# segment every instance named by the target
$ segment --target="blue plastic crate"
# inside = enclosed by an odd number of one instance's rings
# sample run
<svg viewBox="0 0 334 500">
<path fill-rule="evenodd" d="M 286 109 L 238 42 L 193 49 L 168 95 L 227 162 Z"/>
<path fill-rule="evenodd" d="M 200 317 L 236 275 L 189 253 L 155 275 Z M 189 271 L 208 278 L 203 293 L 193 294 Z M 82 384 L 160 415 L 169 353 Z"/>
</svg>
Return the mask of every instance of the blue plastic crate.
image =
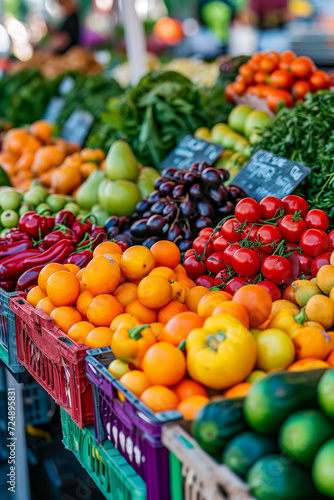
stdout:
<svg viewBox="0 0 334 500">
<path fill-rule="evenodd" d="M 0 288 L 0 360 L 14 373 L 20 373 L 25 371 L 25 368 L 19 363 L 17 355 L 16 333 L 15 316 L 14 312 L 9 308 L 9 301 L 11 297 L 17 296 L 17 292 L 9 293 Z"/>
</svg>

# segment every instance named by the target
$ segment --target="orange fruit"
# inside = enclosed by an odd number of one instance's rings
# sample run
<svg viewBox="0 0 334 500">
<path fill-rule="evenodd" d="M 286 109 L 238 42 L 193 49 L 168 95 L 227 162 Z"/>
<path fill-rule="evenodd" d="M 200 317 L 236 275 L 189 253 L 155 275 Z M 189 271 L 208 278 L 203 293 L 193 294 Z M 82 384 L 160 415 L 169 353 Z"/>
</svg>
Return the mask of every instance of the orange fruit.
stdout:
<svg viewBox="0 0 334 500">
<path fill-rule="evenodd" d="M 49 277 L 54 273 L 58 271 L 68 271 L 68 267 L 67 269 L 64 265 L 57 263 L 52 263 L 45 266 L 44 266 L 42 270 L 40 271 L 38 279 L 38 285 L 41 290 L 45 293 L 46 293 L 46 283 Z"/>
<path fill-rule="evenodd" d="M 192 280 L 186 276 L 182 275 L 184 274 L 177 273 L 177 278 L 178 282 L 186 286 L 190 289 L 196 287 L 196 283 Z"/>
<path fill-rule="evenodd" d="M 295 338 L 293 339 L 296 350 L 296 355 L 297 359 L 314 358 L 321 360 L 325 359 L 333 349 L 333 343 L 331 337 L 317 328 L 305 327 L 297 330 Z"/>
<path fill-rule="evenodd" d="M 186 294 L 190 288 L 184 284 L 179 282 L 180 281 L 175 281 L 171 283 L 171 284 L 173 292 L 172 299 L 173 301 L 177 301 L 181 303 L 185 303 Z"/>
<path fill-rule="evenodd" d="M 141 302 L 147 307 L 154 309 L 160 308 L 164 306 L 170 302 L 172 298 L 173 292 L 170 282 L 162 276 L 156 275 L 158 276 L 148 276 L 142 279 L 138 287 L 138 297 Z"/>
<path fill-rule="evenodd" d="M 304 358 L 306 359 L 299 360 L 290 365 L 290 366 L 287 371 L 302 371 L 315 369 L 319 369 L 330 368 L 330 364 L 329 363 L 322 360 L 317 359 L 313 358 Z"/>
<path fill-rule="evenodd" d="M 88 264 L 83 274 L 82 281 L 84 289 L 90 292 L 94 295 L 105 294 L 112 293 L 118 285 L 121 277 L 121 273 L 119 265 L 114 260 L 101 256 L 97 256 Z"/>
<path fill-rule="evenodd" d="M 47 296 L 45 294 L 38 286 L 33 287 L 28 293 L 26 297 L 27 302 L 31 304 L 34 307 L 36 307 L 37 303 Z"/>
<path fill-rule="evenodd" d="M 51 275 L 48 279 L 46 284 L 46 288 L 47 294 L 51 301 L 56 307 L 65 306 L 69 306 L 73 304 L 77 299 L 79 295 L 80 291 L 80 287 L 78 279 L 71 273 L 67 270 L 68 271 L 57 271 Z"/>
<path fill-rule="evenodd" d="M 151 251 L 146 247 L 137 245 L 129 248 L 122 254 L 121 263 L 121 269 L 124 275 L 128 278 L 136 280 L 148 275 L 152 270 L 155 266 L 155 262 L 154 257 Z"/>
<path fill-rule="evenodd" d="M 69 329 L 75 324 L 82 321 L 82 318 L 79 312 L 75 308 L 66 306 L 63 306 L 56 308 L 51 312 L 50 316 L 54 321 L 55 325 L 59 327 L 64 333 L 68 333 Z"/>
<path fill-rule="evenodd" d="M 43 142 L 46 143 L 50 141 L 52 134 L 52 127 L 50 123 L 45 120 L 38 120 L 30 126 L 30 132 L 37 138 Z"/>
<path fill-rule="evenodd" d="M 110 329 L 114 332 L 120 327 L 122 327 L 130 329 L 134 327 L 138 326 L 142 324 L 140 320 L 133 315 L 131 314 L 126 313 L 122 313 L 114 318 L 110 325 Z"/>
<path fill-rule="evenodd" d="M 15 155 L 20 156 L 29 138 L 29 133 L 23 129 L 13 128 L 6 133 L 3 139 L 2 147 L 3 151 L 9 152 Z"/>
<path fill-rule="evenodd" d="M 89 332 L 94 329 L 94 325 L 88 322 L 84 321 L 79 321 L 79 322 L 75 324 L 69 329 L 68 333 L 67 333 L 70 338 L 79 344 L 81 344 L 85 343 L 85 340 Z"/>
<path fill-rule="evenodd" d="M 82 291 L 79 295 L 76 302 L 76 307 L 79 312 L 83 317 L 87 317 L 87 314 L 88 308 L 91 302 L 94 298 L 94 297 L 91 293 L 87 291 Z"/>
<path fill-rule="evenodd" d="M 186 419 L 194 419 L 201 408 L 209 402 L 209 398 L 201 395 L 193 395 L 183 400 L 178 404 L 177 409 L 183 416 Z"/>
<path fill-rule="evenodd" d="M 180 264 L 181 255 L 178 247 L 175 243 L 166 240 L 162 240 L 157 242 L 151 247 L 151 251 L 153 255 L 155 260 L 156 266 L 165 266 L 173 269 Z"/>
<path fill-rule="evenodd" d="M 81 280 L 82 282 L 83 274 L 86 268 L 84 268 L 80 269 L 77 273 L 76 276 L 80 282 Z"/>
<path fill-rule="evenodd" d="M 198 313 L 201 317 L 206 318 L 212 315 L 215 308 L 221 303 L 227 301 L 232 300 L 232 295 L 226 292 L 222 291 L 213 291 L 201 298 L 198 304 Z"/>
<path fill-rule="evenodd" d="M 228 389 L 223 395 L 227 398 L 234 398 L 245 397 L 248 393 L 250 389 L 252 384 L 248 382 L 244 382 L 235 385 Z"/>
<path fill-rule="evenodd" d="M 151 385 L 146 375 L 142 371 L 138 370 L 133 370 L 128 372 L 121 377 L 120 382 L 128 389 L 133 392 L 134 396 L 140 397 L 143 392 Z"/>
<path fill-rule="evenodd" d="M 198 304 L 200 300 L 203 296 L 207 295 L 211 292 L 210 291 L 209 289 L 203 286 L 197 286 L 193 288 L 186 292 L 185 303 L 189 311 L 195 312 L 197 313 Z"/>
<path fill-rule="evenodd" d="M 46 314 L 50 316 L 52 312 L 55 308 L 55 306 L 53 305 L 48 297 L 45 297 L 39 301 L 36 305 L 35 308 L 38 309 L 42 309 Z"/>
<path fill-rule="evenodd" d="M 189 334 L 193 329 L 202 327 L 204 323 L 204 319 L 194 312 L 186 311 L 187 312 L 182 312 L 176 315 L 168 321 L 163 330 L 159 338 L 159 341 L 165 341 L 170 343 L 177 347 L 183 340 L 186 340 Z"/>
<path fill-rule="evenodd" d="M 177 396 L 172 390 L 160 385 L 154 385 L 145 390 L 141 395 L 140 399 L 154 412 L 158 412 L 176 409 L 179 401 Z"/>
<path fill-rule="evenodd" d="M 185 376 L 186 370 L 186 363 L 184 354 L 181 350 L 167 342 L 159 342 L 152 345 L 146 352 L 142 361 L 142 369 L 147 376 L 151 383 L 154 383 L 159 385 L 172 386 L 178 383 Z"/>
<path fill-rule="evenodd" d="M 177 395 L 180 400 L 186 399 L 192 396 L 203 396 L 209 398 L 208 393 L 204 386 L 190 379 L 184 379 L 176 385 L 173 390 Z"/>
<path fill-rule="evenodd" d="M 177 301 L 171 301 L 171 302 L 162 308 L 158 311 L 158 322 L 166 324 L 169 320 L 179 313 L 187 311 L 187 307 L 183 304 Z"/>
<path fill-rule="evenodd" d="M 116 288 L 113 293 L 114 297 L 125 307 L 131 302 L 137 299 L 138 297 L 137 290 L 138 286 L 136 284 L 132 283 L 123 283 Z"/>
<path fill-rule="evenodd" d="M 107 241 L 100 244 L 95 248 L 93 253 L 93 257 L 96 257 L 100 255 L 103 255 L 111 253 L 116 253 L 120 255 L 123 253 L 121 247 L 116 243 L 111 241 Z"/>
<path fill-rule="evenodd" d="M 240 321 L 249 330 L 249 318 L 248 314 L 246 310 L 242 305 L 232 301 L 228 300 L 217 305 L 212 314 L 212 315 L 216 315 L 224 313 L 230 314 Z"/>
<path fill-rule="evenodd" d="M 80 270 L 80 267 L 76 265 L 68 263 L 63 265 L 70 271 L 75 277 L 77 275 Z"/>
<path fill-rule="evenodd" d="M 150 327 L 154 335 L 158 340 L 160 336 L 164 327 L 164 325 L 163 323 L 155 322 L 150 324 Z"/>
<path fill-rule="evenodd" d="M 157 314 L 156 310 L 146 307 L 139 299 L 135 299 L 135 300 L 129 303 L 125 308 L 125 312 L 131 314 L 135 316 L 141 321 L 145 324 L 147 323 L 150 324 L 156 322 L 157 318 Z"/>
<path fill-rule="evenodd" d="M 33 136 L 29 136 L 27 139 L 27 140 L 23 149 L 23 152 L 36 153 L 38 149 L 42 146 L 40 141 L 34 137 Z"/>
<path fill-rule="evenodd" d="M 93 325 L 97 327 L 102 326 L 109 327 L 114 318 L 124 312 L 124 309 L 122 305 L 116 298 L 111 295 L 105 294 L 100 294 L 95 297 L 90 303 L 87 312 L 87 318 Z"/>
<path fill-rule="evenodd" d="M 326 361 L 330 366 L 334 367 L 334 349 L 333 349 L 327 358 Z"/>
<path fill-rule="evenodd" d="M 85 342 L 85 344 L 92 348 L 110 347 L 113 334 L 109 327 L 97 327 L 90 331 L 87 336 Z"/>
<path fill-rule="evenodd" d="M 164 266 L 160 266 L 153 269 L 149 274 L 149 276 L 154 276 L 159 275 L 157 276 L 162 276 L 168 280 L 169 282 L 176 281 L 177 279 L 177 277 L 175 273 L 172 269 L 169 268 Z"/>
<path fill-rule="evenodd" d="M 120 267 L 121 259 L 121 254 L 114 252 L 109 252 L 104 254 L 104 256 L 108 258 L 114 260 Z M 121 280 L 120 281 L 121 283 Z"/>
<path fill-rule="evenodd" d="M 184 267 L 180 264 L 178 264 L 173 270 L 175 274 L 179 274 L 185 276 L 187 276 L 187 273 Z"/>
</svg>

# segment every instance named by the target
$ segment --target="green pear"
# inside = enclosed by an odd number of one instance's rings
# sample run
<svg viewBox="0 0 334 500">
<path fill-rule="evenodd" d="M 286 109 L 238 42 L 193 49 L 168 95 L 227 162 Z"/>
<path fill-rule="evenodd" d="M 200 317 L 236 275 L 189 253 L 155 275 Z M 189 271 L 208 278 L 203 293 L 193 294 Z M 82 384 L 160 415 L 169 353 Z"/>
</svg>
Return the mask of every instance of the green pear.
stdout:
<svg viewBox="0 0 334 500">
<path fill-rule="evenodd" d="M 138 163 L 133 153 L 131 148 L 127 142 L 122 140 L 120 140 L 113 143 L 108 152 L 106 159 L 106 174 L 109 180 L 117 180 L 121 179 L 136 182 L 139 175 L 139 170 Z"/>
<path fill-rule="evenodd" d="M 122 216 L 130 216 L 135 210 L 136 205 L 142 198 L 140 191 L 135 183 L 125 180 L 117 180 L 113 182 L 111 181 L 103 180 L 100 185 L 98 193 L 100 206 L 111 215 Z"/>
<path fill-rule="evenodd" d="M 153 184 L 156 180 L 156 179 L 160 177 L 161 175 L 157 170 L 151 167 L 143 167 L 141 170 L 139 175 L 144 174 L 148 176 L 153 182 Z"/>
<path fill-rule="evenodd" d="M 138 180 L 137 185 L 140 191 L 143 198 L 148 197 L 154 189 L 154 183 L 151 178 L 147 175 L 145 173 L 141 172 Z"/>
<path fill-rule="evenodd" d="M 91 208 L 90 213 L 93 214 L 97 219 L 97 224 L 100 226 L 104 226 L 105 222 L 109 217 L 110 216 L 108 212 L 102 208 L 100 204 L 96 204 Z"/>
<path fill-rule="evenodd" d="M 92 206 L 98 203 L 98 192 L 99 186 L 101 182 L 105 177 L 105 172 L 101 170 L 97 169 L 92 172 L 79 188 L 76 197 L 76 201 L 80 208 L 90 210 Z"/>
<path fill-rule="evenodd" d="M 212 140 L 211 139 L 211 134 L 209 128 L 205 127 L 201 127 L 194 131 L 194 137 L 208 141 Z"/>
</svg>

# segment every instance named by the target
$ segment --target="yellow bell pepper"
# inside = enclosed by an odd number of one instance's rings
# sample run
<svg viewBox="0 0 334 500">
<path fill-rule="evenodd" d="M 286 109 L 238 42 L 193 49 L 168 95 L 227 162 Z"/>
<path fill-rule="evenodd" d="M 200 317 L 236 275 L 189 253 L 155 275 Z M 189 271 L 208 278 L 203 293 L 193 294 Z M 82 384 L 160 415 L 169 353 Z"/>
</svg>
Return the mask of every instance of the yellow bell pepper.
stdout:
<svg viewBox="0 0 334 500">
<path fill-rule="evenodd" d="M 255 364 L 256 358 L 256 342 L 251 334 L 244 325 L 230 314 L 225 313 L 209 317 L 205 322 L 202 328 L 194 329 L 189 335 L 186 342 L 187 354 L 187 369 L 190 376 L 195 380 L 210 388 L 222 390 L 243 381 L 251 372 Z"/>
<path fill-rule="evenodd" d="M 267 327 L 269 329 L 277 329 L 281 330 L 289 335 L 293 339 L 296 335 L 296 331 L 301 328 L 301 323 L 296 322 L 293 310 L 289 309 L 282 309 L 277 313 Z"/>
<path fill-rule="evenodd" d="M 130 329 L 120 327 L 113 336 L 111 345 L 113 353 L 116 357 L 124 362 L 131 363 L 137 368 L 138 368 L 146 352 L 156 341 L 154 334 L 148 324 L 134 327 Z"/>
</svg>

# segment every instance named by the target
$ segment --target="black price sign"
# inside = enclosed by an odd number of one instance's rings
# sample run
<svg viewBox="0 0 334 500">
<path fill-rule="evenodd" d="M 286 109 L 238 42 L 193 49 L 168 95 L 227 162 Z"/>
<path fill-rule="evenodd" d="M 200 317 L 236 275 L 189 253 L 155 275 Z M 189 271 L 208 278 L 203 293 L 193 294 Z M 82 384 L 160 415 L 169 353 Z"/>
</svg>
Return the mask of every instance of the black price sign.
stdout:
<svg viewBox="0 0 334 500">
<path fill-rule="evenodd" d="M 232 184 L 240 187 L 250 196 L 259 201 L 268 196 L 275 196 L 281 199 L 293 192 L 303 179 L 310 173 L 310 169 L 305 166 L 274 154 L 265 150 L 259 150 L 251 157 L 249 161 L 237 175 L 233 180 Z"/>
<path fill-rule="evenodd" d="M 160 167 L 161 170 L 167 167 L 174 167 L 180 170 L 186 170 L 194 163 L 204 161 L 211 165 L 215 162 L 224 149 L 222 146 L 208 142 L 190 135 L 186 135 L 168 155 L 163 161 Z"/>
<path fill-rule="evenodd" d="M 78 110 L 72 113 L 72 114 L 65 123 L 63 128 L 59 136 L 71 142 L 82 145 L 85 139 L 94 120 L 94 118 L 88 111 Z"/>
<path fill-rule="evenodd" d="M 50 100 L 48 106 L 47 106 L 43 116 L 43 119 L 51 123 L 56 123 L 58 117 L 65 104 L 65 100 L 61 97 L 55 96 Z"/>
</svg>

